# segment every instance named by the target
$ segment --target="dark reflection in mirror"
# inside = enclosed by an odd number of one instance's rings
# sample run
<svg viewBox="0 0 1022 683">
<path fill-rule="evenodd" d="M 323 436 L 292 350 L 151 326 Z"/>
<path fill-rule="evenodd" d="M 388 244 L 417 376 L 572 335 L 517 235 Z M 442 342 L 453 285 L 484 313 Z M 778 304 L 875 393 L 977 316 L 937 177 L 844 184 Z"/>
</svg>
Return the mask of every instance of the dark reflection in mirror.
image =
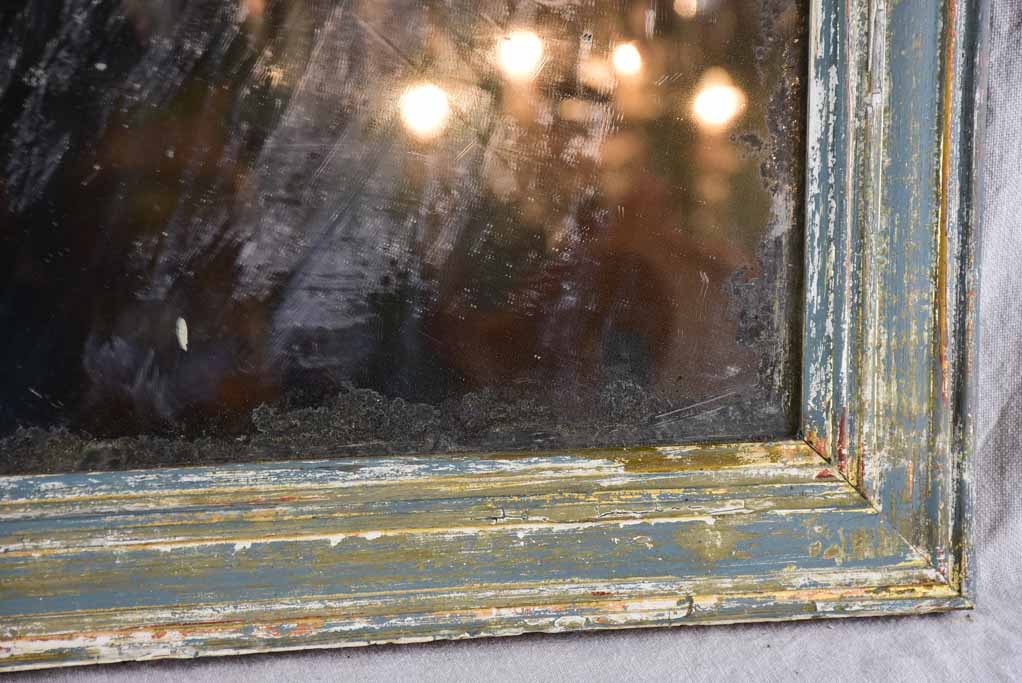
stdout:
<svg viewBox="0 0 1022 683">
<path fill-rule="evenodd" d="M 272 458 L 628 445 L 784 436 L 795 433 L 801 252 L 800 222 L 806 13 L 804 3 L 767 0 L 472 1 L 441 0 L 88 2 L 14 3 L 0 10 L 0 228 L 0 470 L 7 473 L 214 463 Z"/>
</svg>

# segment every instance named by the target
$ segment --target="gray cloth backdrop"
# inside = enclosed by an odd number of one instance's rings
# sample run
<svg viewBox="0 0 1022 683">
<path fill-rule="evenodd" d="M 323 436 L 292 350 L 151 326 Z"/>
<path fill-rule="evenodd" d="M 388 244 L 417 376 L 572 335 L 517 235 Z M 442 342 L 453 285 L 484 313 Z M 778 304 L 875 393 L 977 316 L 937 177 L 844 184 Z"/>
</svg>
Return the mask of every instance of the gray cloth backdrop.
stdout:
<svg viewBox="0 0 1022 683">
<path fill-rule="evenodd" d="M 668 629 L 513 638 L 158 663 L 118 665 L 32 674 L 27 677 L 56 681 L 177 681 L 226 683 L 230 681 L 493 680 L 545 681 L 718 680 L 1022 680 L 1022 496 L 1014 482 L 1022 473 L 1022 271 L 1022 0 L 994 0 L 987 127 L 983 159 L 983 244 L 979 370 L 981 391 L 976 470 L 978 502 L 979 606 L 974 612 L 918 617 Z"/>
</svg>

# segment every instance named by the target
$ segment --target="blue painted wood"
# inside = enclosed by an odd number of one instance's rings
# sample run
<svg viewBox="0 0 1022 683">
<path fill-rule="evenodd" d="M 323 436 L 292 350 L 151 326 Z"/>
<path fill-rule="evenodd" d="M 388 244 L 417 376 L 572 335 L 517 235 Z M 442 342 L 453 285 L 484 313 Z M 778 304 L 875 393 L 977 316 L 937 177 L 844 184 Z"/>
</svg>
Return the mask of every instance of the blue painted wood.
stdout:
<svg viewBox="0 0 1022 683">
<path fill-rule="evenodd" d="M 807 108 L 806 218 L 804 326 L 802 392 L 802 432 L 820 452 L 829 457 L 837 428 L 834 422 L 836 392 L 842 376 L 843 342 L 844 325 L 841 317 L 848 273 L 843 267 L 846 250 L 849 206 L 847 188 L 852 136 L 849 106 L 852 99 L 849 71 L 850 35 L 845 8 L 838 2 L 815 2 L 811 10 L 810 43 L 810 72 Z"/>
<path fill-rule="evenodd" d="M 956 1 L 828 2 L 814 2 L 807 197 L 806 295 L 803 423 L 808 441 L 829 463 L 798 442 L 470 458 L 383 458 L 0 479 L 0 668 L 26 668 L 156 656 L 171 657 L 576 629 L 922 612 L 968 607 L 972 594 L 969 458 L 973 445 L 976 216 L 971 201 L 977 92 L 982 92 L 982 41 L 987 3 L 964 10 Z"/>
<path fill-rule="evenodd" d="M 586 455 L 403 458 L 294 463 L 245 468 L 123 473 L 71 482 L 65 477 L 18 479 L 0 500 L 0 667 L 17 668 L 144 656 L 183 656 L 298 646 L 346 645 L 434 638 L 731 620 L 784 619 L 956 608 L 963 605 L 924 558 L 805 443 L 794 442 L 612 451 Z"/>
<path fill-rule="evenodd" d="M 816 100 L 827 121 L 842 121 L 849 134 L 822 159 L 825 166 L 844 170 L 840 180 L 821 185 L 809 207 L 807 273 L 815 257 L 832 271 L 817 278 L 828 283 L 807 293 L 806 355 L 804 420 L 807 439 L 948 577 L 957 577 L 970 552 L 963 538 L 970 496 L 967 469 L 972 447 L 971 355 L 974 348 L 975 230 L 971 207 L 975 95 L 982 86 L 976 72 L 984 3 L 964 9 L 955 2 L 848 2 L 823 7 L 818 42 L 831 59 L 817 59 L 818 80 L 836 72 L 839 87 L 826 90 L 827 97 Z M 836 182 L 843 182 L 842 203 L 829 198 Z M 848 55 L 832 47 L 834 43 L 851 47 Z"/>
</svg>

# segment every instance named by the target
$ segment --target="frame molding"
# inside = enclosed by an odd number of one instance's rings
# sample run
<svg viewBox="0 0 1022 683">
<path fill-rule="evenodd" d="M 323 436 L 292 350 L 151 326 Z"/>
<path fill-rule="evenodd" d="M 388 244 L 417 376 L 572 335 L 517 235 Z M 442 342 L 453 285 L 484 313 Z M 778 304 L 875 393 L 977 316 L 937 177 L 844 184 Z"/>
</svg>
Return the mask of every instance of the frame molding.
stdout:
<svg viewBox="0 0 1022 683">
<path fill-rule="evenodd" d="M 0 670 L 14 670 L 103 662 L 589 629 L 919 613 L 971 607 L 975 589 L 971 531 L 976 275 L 975 158 L 984 90 L 983 40 L 989 15 L 986 1 L 813 0 L 811 14 L 802 440 L 543 454 L 370 458 L 216 467 L 0 478 Z"/>
<path fill-rule="evenodd" d="M 226 467 L 7 478 L 2 483 L 0 562 L 4 613 L 0 662 L 12 669 L 159 657 L 178 657 L 554 631 L 941 611 L 968 603 L 870 504 L 803 442 L 763 444 L 732 444 L 536 456 L 366 458 Z"/>
<path fill-rule="evenodd" d="M 810 103 L 806 286 L 803 385 L 803 429 L 808 443 L 828 460 L 958 587 L 971 596 L 969 532 L 973 483 L 968 466 L 974 441 L 977 232 L 973 172 L 985 85 L 985 56 L 982 50 L 989 14 L 987 2 L 900 2 L 848 0 L 828 6 L 815 3 Z"/>
</svg>

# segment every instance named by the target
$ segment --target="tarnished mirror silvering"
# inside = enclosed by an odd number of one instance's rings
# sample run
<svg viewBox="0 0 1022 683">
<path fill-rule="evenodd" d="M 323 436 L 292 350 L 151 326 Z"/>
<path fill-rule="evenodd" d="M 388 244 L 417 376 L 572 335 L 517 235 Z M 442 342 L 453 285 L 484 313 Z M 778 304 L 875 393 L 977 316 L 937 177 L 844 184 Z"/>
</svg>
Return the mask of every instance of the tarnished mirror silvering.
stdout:
<svg viewBox="0 0 1022 683">
<path fill-rule="evenodd" d="M 62 471 L 367 454 L 574 448 L 789 436 L 795 433 L 801 274 L 806 3 L 768 0 L 468 1 L 443 0 L 64 2 L 14 2 L 0 11 L 0 472 Z"/>
</svg>

